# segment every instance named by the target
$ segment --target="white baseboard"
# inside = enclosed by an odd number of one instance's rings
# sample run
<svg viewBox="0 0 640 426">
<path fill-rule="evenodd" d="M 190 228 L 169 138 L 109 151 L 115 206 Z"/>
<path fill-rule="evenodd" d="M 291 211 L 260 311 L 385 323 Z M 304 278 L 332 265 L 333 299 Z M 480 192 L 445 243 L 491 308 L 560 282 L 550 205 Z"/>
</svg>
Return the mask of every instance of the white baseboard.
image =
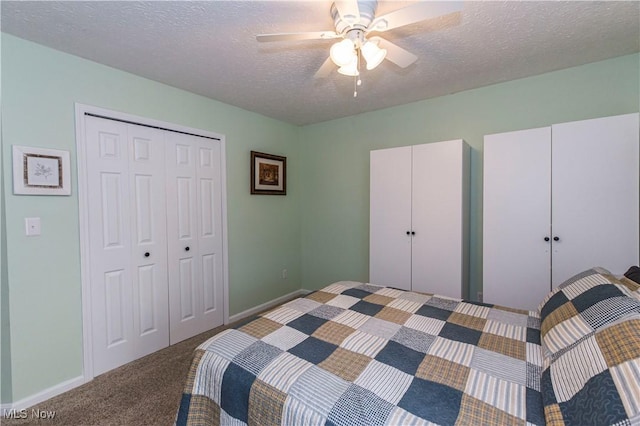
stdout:
<svg viewBox="0 0 640 426">
<path fill-rule="evenodd" d="M 33 406 L 70 390 L 86 383 L 84 376 L 80 376 L 60 383 L 50 388 L 44 390 L 15 402 L 0 405 L 1 414 L 11 410 L 19 411 Z"/>
<path fill-rule="evenodd" d="M 312 292 L 304 289 L 300 289 L 267 302 L 236 314 L 229 317 L 229 324 L 234 322 L 245 318 L 270 308 L 278 305 L 290 299 L 303 296 Z"/>
</svg>

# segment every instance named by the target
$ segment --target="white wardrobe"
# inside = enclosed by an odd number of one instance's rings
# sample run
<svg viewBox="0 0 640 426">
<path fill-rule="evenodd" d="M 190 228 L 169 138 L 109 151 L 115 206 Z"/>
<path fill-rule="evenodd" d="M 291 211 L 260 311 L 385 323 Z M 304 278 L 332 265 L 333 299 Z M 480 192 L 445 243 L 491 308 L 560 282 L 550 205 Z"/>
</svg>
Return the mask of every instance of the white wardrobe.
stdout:
<svg viewBox="0 0 640 426">
<path fill-rule="evenodd" d="M 469 147 L 462 139 L 442 142 L 370 151 L 370 252 L 369 281 L 374 284 L 421 292 L 434 293 L 457 298 L 462 296 L 468 285 L 468 227 Z"/>
<path fill-rule="evenodd" d="M 220 140 L 181 133 L 120 121 L 84 115 L 84 127 L 82 164 L 86 181 L 81 184 L 86 202 L 84 221 L 88 235 L 83 237 L 87 243 L 83 255 L 83 266 L 88 282 L 83 288 L 90 296 L 88 309 L 93 371 L 96 375 L 222 324 L 224 320 L 223 284 L 224 280 L 223 246 L 222 145 Z"/>
<path fill-rule="evenodd" d="M 638 113 L 552 125 L 548 127 L 490 135 L 484 137 L 483 224 L 483 289 L 485 302 L 533 310 L 548 292 L 575 274 L 594 266 L 602 266 L 619 275 L 639 261 L 639 196 L 640 192 L 639 121 Z"/>
</svg>

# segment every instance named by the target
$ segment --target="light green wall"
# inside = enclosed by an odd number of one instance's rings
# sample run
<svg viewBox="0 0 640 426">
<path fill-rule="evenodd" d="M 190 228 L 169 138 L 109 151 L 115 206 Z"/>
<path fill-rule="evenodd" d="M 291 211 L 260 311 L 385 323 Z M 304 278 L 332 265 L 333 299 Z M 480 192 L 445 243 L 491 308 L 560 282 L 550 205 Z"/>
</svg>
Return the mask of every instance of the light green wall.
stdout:
<svg viewBox="0 0 640 426">
<path fill-rule="evenodd" d="M 10 348 L 11 395 L 3 395 L 3 401 L 17 401 L 82 374 L 82 324 L 74 106 L 77 102 L 224 134 L 226 138 L 227 168 L 230 311 L 232 315 L 301 288 L 300 253 L 300 168 L 297 127 L 44 47 L 3 33 L 2 39 L 3 157 L 7 231 L 6 236 L 8 289 L 2 288 L 3 300 L 9 295 L 11 335 L 2 334 L 2 346 Z M 71 196 L 14 196 L 11 187 L 11 148 L 13 144 L 71 150 L 73 176 Z M 288 157 L 288 193 L 286 197 L 249 195 L 249 153 L 251 149 Z M 25 237 L 23 219 L 32 216 L 42 217 L 42 236 Z M 288 280 L 281 279 L 281 270 L 287 267 Z M 3 357 L 3 372 L 7 368 Z"/>
<path fill-rule="evenodd" d="M 8 292 L 8 276 L 6 251 L 6 222 L 4 198 L 4 185 L 0 185 L 0 403 L 4 403 L 10 394 L 12 385 L 10 342 L 10 332 L 9 313 L 10 315 Z M 3 176 L 2 151 L 0 148 L 0 176 Z M 1 138 L 1 123 L 0 126 L 0 146 L 2 145 Z"/>
<path fill-rule="evenodd" d="M 6 249 L 6 218 L 4 197 L 4 171 L 2 143 L 2 112 L 0 108 L 0 405 L 9 399 L 12 385 L 10 363 L 10 336 L 8 288 L 8 279 Z M 2 59 L 0 54 L 0 83 L 1 79 L 2 67 L 1 68 Z M 0 89 L 0 105 L 2 105 L 2 94 Z M 0 33 L 0 44 L 2 39 L 2 33 Z"/>
<path fill-rule="evenodd" d="M 0 404 L 4 402 L 10 394 L 12 385 L 10 363 L 11 358 L 10 349 L 10 335 L 8 287 L 8 278 L 6 240 L 6 213 L 4 199 L 4 185 L 0 185 Z M 3 182 L 4 170 L 2 149 L 0 149 L 0 183 Z M 2 146 L 1 121 L 1 111 L 0 114 L 0 147 Z"/>
<path fill-rule="evenodd" d="M 6 256 L 6 229 L 5 210 L 3 198 L 4 194 L 3 188 L 0 188 L 0 404 L 10 400 L 11 388 L 12 384 L 10 342 L 10 334 L 8 288 L 7 259 Z M 0 163 L 0 174 L 3 171 Z M 2 156 L 0 152 L 0 162 L 2 161 Z"/>
<path fill-rule="evenodd" d="M 483 135 L 500 132 L 544 126 L 556 123 L 639 111 L 639 55 L 636 54 L 477 89 L 442 97 L 304 127 L 301 132 L 303 173 L 302 216 L 302 256 L 303 286 L 308 289 L 316 289 L 337 280 L 367 281 L 368 277 L 369 175 L 369 151 L 374 149 L 464 138 L 472 147 L 471 165 L 470 294 L 473 299 L 482 286 L 482 157 Z"/>
</svg>

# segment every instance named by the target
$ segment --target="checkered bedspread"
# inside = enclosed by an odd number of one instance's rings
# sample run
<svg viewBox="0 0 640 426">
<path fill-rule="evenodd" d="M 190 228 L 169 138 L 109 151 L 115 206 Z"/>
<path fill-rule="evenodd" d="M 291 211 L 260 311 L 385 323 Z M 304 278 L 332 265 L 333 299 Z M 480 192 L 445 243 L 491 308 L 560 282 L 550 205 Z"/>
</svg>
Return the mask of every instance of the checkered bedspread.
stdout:
<svg viewBox="0 0 640 426">
<path fill-rule="evenodd" d="M 540 386 L 543 357 L 540 342 L 540 319 L 536 313 L 353 282 L 340 282 L 274 309 L 235 329 L 225 330 L 197 348 L 178 413 L 177 424 L 270 425 L 376 425 L 439 424 L 443 425 L 520 424 L 545 424 Z"/>
</svg>

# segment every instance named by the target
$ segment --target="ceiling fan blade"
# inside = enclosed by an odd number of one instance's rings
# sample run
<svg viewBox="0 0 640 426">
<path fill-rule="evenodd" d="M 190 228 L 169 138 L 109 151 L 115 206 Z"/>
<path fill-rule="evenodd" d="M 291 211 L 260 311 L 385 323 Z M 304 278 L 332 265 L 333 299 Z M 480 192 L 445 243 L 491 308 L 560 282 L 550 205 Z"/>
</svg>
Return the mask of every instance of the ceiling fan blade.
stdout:
<svg viewBox="0 0 640 426">
<path fill-rule="evenodd" d="M 333 70 L 335 66 L 333 62 L 330 57 L 322 64 L 322 65 L 315 74 L 313 78 L 325 78 L 329 76 L 329 75 Z"/>
<path fill-rule="evenodd" d="M 288 41 L 308 40 L 319 39 L 332 39 L 342 37 L 333 31 L 319 31 L 317 32 L 309 32 L 289 33 L 285 33 L 263 34 L 256 35 L 256 39 L 261 42 Z"/>
<path fill-rule="evenodd" d="M 387 50 L 386 59 L 394 63 L 400 67 L 405 68 L 414 63 L 418 59 L 417 56 L 391 42 L 388 41 L 380 37 L 370 37 L 369 40 L 373 41 L 378 43 L 379 48 Z"/>
<path fill-rule="evenodd" d="M 360 13 L 358 4 L 358 0 L 342 0 L 334 2 L 339 15 L 341 19 L 345 22 L 350 25 L 357 23 L 360 19 Z"/>
<path fill-rule="evenodd" d="M 438 2 L 424 1 L 389 13 L 378 17 L 368 26 L 368 32 L 376 31 L 381 32 L 418 22 L 461 11 L 463 8 L 463 1 L 446 1 Z"/>
</svg>

